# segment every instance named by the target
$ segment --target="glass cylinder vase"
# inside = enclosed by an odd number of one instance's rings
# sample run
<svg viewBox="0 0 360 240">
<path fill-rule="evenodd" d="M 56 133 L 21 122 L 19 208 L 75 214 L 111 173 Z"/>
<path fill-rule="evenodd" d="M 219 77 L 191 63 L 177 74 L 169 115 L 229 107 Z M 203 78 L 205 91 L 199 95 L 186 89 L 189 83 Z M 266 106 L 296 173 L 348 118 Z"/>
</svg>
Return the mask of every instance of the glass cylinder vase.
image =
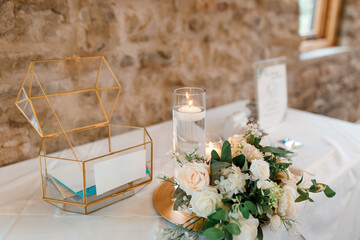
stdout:
<svg viewBox="0 0 360 240">
<path fill-rule="evenodd" d="M 194 149 L 198 149 L 197 154 L 205 157 L 205 152 L 206 130 L 205 124 L 206 106 L 206 92 L 203 88 L 187 87 L 174 89 L 173 94 L 173 132 L 173 151 L 179 153 L 180 157 L 182 157 L 186 154 L 194 151 Z"/>
</svg>

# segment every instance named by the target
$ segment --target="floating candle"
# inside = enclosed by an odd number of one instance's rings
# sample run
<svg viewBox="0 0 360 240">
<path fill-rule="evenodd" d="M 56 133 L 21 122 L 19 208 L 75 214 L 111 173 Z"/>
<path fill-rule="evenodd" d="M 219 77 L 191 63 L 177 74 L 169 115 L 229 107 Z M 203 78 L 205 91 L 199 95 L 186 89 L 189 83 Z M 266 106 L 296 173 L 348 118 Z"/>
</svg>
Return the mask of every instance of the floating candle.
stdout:
<svg viewBox="0 0 360 240">
<path fill-rule="evenodd" d="M 202 111 L 201 107 L 193 106 L 193 101 L 191 100 L 189 100 L 188 105 L 186 105 L 182 106 L 174 111 L 175 115 L 175 117 L 182 121 L 192 122 L 202 120 L 205 116 L 205 111 Z M 186 91 L 186 98 L 189 99 L 189 95 Z"/>
</svg>

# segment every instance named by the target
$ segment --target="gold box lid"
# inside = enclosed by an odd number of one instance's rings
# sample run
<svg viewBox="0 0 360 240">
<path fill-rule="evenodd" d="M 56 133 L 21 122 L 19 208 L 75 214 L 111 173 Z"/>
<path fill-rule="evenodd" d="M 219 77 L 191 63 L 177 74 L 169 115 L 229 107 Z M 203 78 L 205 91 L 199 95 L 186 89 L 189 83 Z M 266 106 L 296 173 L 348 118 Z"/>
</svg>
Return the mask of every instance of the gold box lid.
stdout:
<svg viewBox="0 0 360 240">
<path fill-rule="evenodd" d="M 121 89 L 121 85 L 103 56 L 98 56 L 94 57 L 74 57 L 62 59 L 40 60 L 31 62 L 17 97 L 16 102 L 17 106 L 41 137 L 50 137 L 73 132 L 77 130 L 83 130 L 108 124 L 112 117 Z"/>
</svg>

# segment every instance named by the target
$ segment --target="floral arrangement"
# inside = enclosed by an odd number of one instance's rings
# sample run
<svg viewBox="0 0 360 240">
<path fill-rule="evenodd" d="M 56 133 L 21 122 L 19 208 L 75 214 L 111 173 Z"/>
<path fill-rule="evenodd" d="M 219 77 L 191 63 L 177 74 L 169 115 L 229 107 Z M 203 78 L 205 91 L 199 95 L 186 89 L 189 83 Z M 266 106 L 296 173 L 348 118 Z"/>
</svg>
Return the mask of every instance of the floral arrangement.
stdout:
<svg viewBox="0 0 360 240">
<path fill-rule="evenodd" d="M 198 156 L 195 151 L 186 155 L 183 160 L 177 153 L 172 153 L 171 158 L 179 165 L 174 181 L 163 175 L 159 176 L 160 180 L 173 183 L 176 189 L 172 197 L 175 201 L 173 210 L 194 212 L 196 216 L 191 219 L 186 228 L 190 231 L 171 237 L 180 239 L 191 234 L 195 239 L 193 230 L 196 223 L 201 223 L 200 230 L 205 237 L 212 239 L 238 240 L 243 239 L 250 240 L 263 238 L 261 226 L 269 224 L 272 231 L 277 231 L 283 224 L 289 232 L 296 233 L 296 203 L 307 200 L 311 202 L 310 193 L 324 192 L 326 196 L 332 198 L 336 193 L 327 185 L 300 174 L 295 174 L 291 167 L 292 163 L 290 152 L 271 146 L 260 146 L 261 139 L 266 135 L 260 132 L 256 123 L 252 123 L 248 125 L 246 133 L 241 135 L 235 135 L 224 142 L 220 155 L 215 151 L 211 151 L 211 160 Z"/>
</svg>

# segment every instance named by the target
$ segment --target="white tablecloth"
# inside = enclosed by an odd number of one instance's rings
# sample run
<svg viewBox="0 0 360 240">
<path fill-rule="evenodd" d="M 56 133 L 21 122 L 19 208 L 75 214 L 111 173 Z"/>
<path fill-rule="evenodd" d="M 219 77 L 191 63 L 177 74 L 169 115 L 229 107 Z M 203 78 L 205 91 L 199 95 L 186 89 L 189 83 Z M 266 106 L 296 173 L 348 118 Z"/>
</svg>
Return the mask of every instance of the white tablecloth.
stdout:
<svg viewBox="0 0 360 240">
<path fill-rule="evenodd" d="M 315 174 L 318 180 L 329 184 L 338 193 L 334 198 L 328 199 L 322 194 L 313 195 L 314 203 L 299 204 L 300 213 L 298 218 L 302 224 L 298 227 L 302 235 L 299 239 L 315 240 L 338 239 L 360 239 L 360 126 L 346 122 L 296 110 L 289 109 L 286 120 L 281 124 L 268 131 L 273 142 L 287 137 L 298 140 L 304 143 L 304 148 L 295 159 L 294 164 Z M 156 180 L 136 195 L 130 198 L 105 208 L 90 215 L 85 216 L 68 213 L 55 208 L 41 199 L 41 195 L 38 163 L 37 159 L 32 159 L 20 163 L 0 168 L 0 239 L 115 239 L 155 239 L 159 229 L 170 224 L 159 216 L 152 204 L 152 194 L 157 185 Z M 154 176 L 162 172 L 168 175 L 172 175 L 172 164 L 167 158 L 165 153 L 172 148 L 172 122 L 168 121 L 147 128 L 154 141 Z M 245 102 L 236 102 L 207 111 L 207 131 L 217 134 L 221 134 L 225 117 L 236 111 Z M 284 228 L 275 234 L 270 231 L 268 227 L 263 227 L 264 239 L 290 239 Z"/>
</svg>

